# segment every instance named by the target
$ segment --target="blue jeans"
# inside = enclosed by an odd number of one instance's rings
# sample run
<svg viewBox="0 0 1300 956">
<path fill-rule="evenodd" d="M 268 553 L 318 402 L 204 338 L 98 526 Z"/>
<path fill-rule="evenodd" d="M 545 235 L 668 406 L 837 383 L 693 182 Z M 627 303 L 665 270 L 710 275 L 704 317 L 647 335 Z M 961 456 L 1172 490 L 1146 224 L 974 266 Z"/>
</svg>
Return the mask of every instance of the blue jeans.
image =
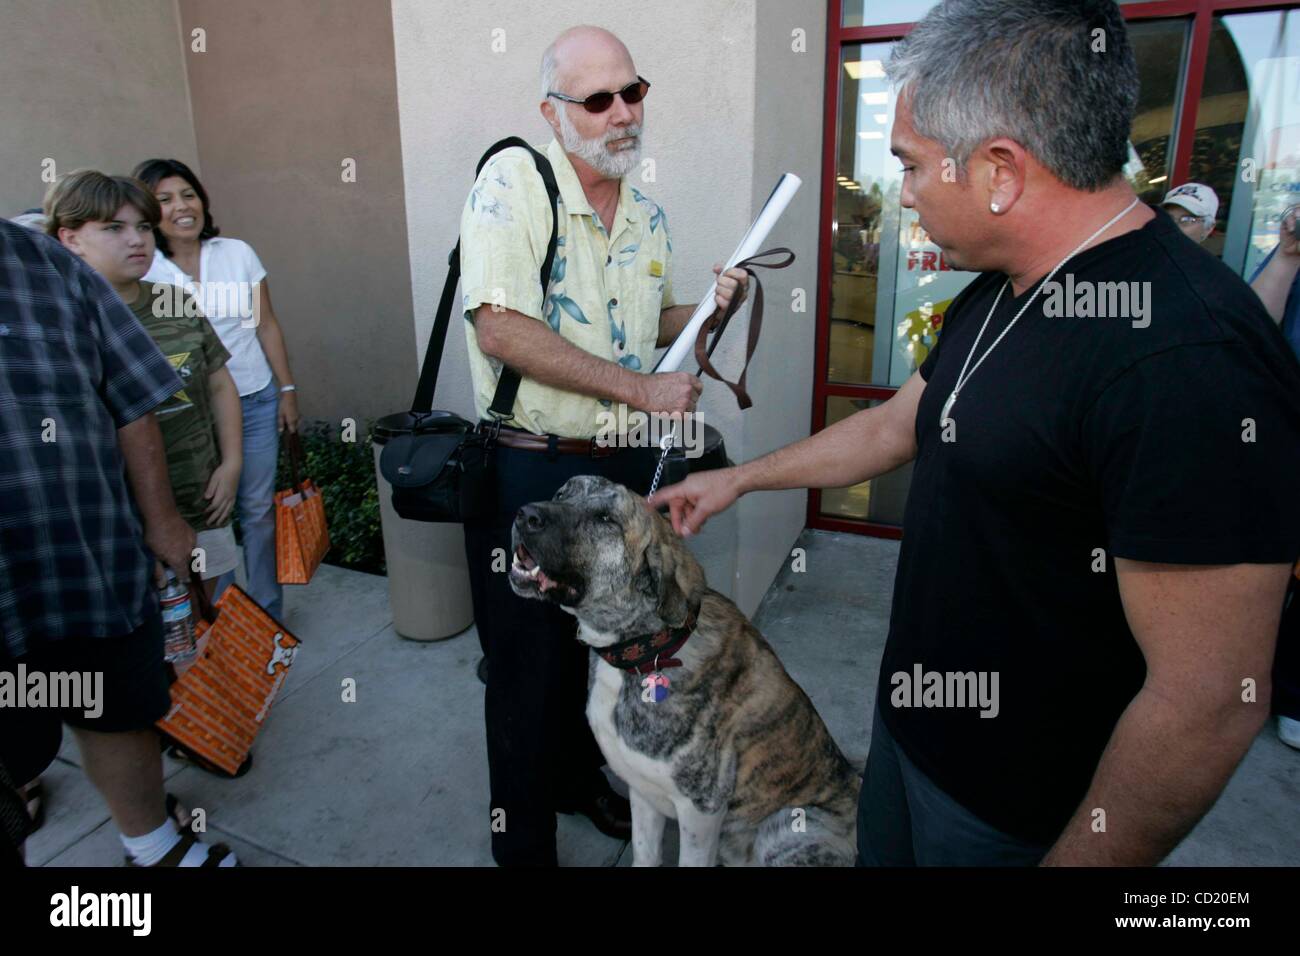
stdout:
<svg viewBox="0 0 1300 956">
<path fill-rule="evenodd" d="M 859 801 L 857 828 L 858 866 L 1036 866 L 1051 847 L 1031 844 L 998 830 L 980 819 L 944 792 L 907 758 L 889 735 L 877 707 L 873 722 L 872 738 Z"/>
<path fill-rule="evenodd" d="M 282 587 L 277 583 L 274 499 L 276 469 L 278 457 L 278 416 L 279 394 L 278 383 L 273 378 L 263 390 L 241 397 L 243 437 L 243 463 L 237 494 L 237 506 L 243 541 L 245 565 L 249 595 L 272 616 L 278 618 L 282 615 Z M 230 572 L 218 578 L 217 595 L 234 581 L 234 573 Z"/>
</svg>

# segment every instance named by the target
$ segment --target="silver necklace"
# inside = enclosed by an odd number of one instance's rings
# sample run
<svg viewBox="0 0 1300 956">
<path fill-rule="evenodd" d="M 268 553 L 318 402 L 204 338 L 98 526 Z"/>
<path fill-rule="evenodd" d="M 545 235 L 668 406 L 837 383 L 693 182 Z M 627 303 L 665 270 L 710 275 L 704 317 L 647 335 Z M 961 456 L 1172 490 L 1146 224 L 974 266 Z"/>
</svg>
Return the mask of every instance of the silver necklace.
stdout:
<svg viewBox="0 0 1300 956">
<path fill-rule="evenodd" d="M 1136 196 L 1127 207 L 1102 226 L 1064 258 L 1047 276 L 1029 299 L 976 363 L 967 371 L 980 340 L 1006 289 L 1010 284 L 1009 278 L 1004 282 L 969 352 L 954 388 L 945 402 L 939 420 L 940 429 L 949 418 L 960 391 L 969 379 L 1007 334 L 1034 301 L 1043 288 L 1067 262 L 1089 245 L 1100 235 L 1117 222 L 1140 202 Z"/>
</svg>

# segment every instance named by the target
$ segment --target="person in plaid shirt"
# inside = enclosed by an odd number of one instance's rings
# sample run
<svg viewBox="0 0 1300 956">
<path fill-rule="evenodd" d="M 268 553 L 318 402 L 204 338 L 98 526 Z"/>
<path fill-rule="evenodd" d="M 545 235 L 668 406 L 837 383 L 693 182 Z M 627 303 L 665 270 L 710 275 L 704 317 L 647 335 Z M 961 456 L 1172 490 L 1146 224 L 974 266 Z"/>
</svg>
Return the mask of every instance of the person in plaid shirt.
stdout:
<svg viewBox="0 0 1300 956">
<path fill-rule="evenodd" d="M 100 276 L 55 241 L 0 218 L 0 530 L 0 679 L 25 694 L 19 675 L 63 673 L 92 674 L 103 683 L 96 710 L 18 705 L 0 696 L 0 759 L 15 780 L 31 780 L 51 763 L 60 746 L 63 720 L 73 727 L 87 775 L 101 793 L 122 836 L 128 864 L 231 866 L 236 860 L 226 846 L 199 844 L 188 830 L 179 833 L 166 812 L 159 739 L 152 726 L 170 707 L 156 584 L 161 572 L 153 556 L 187 582 L 195 535 L 173 504 L 161 434 L 151 411 L 182 387 L 179 377 L 128 308 Z M 142 238 L 105 222 L 105 238 L 128 260 Z"/>
</svg>

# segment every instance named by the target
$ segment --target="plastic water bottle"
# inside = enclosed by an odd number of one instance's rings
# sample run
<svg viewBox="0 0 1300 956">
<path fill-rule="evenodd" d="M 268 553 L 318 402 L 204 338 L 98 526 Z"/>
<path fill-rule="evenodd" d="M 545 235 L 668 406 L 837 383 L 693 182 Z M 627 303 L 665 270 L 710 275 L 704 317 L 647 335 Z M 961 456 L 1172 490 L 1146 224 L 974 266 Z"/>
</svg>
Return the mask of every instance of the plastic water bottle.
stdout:
<svg viewBox="0 0 1300 956">
<path fill-rule="evenodd" d="M 186 663 L 192 661 L 196 655 L 195 631 L 191 600 L 188 587 L 180 582 L 169 568 L 166 573 L 166 585 L 159 591 L 164 634 L 165 661 L 175 663 Z"/>
</svg>

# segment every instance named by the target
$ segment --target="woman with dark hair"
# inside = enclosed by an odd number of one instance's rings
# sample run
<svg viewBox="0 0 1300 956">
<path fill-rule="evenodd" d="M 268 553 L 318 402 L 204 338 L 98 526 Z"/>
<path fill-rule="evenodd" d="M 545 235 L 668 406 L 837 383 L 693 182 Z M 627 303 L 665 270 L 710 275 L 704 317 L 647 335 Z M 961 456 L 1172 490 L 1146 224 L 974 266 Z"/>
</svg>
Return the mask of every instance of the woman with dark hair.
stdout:
<svg viewBox="0 0 1300 956">
<path fill-rule="evenodd" d="M 222 237 L 213 220 L 207 192 L 191 169 L 177 159 L 150 159 L 138 165 L 132 174 L 151 188 L 161 207 L 162 217 L 154 232 L 157 245 L 154 262 L 143 281 L 170 283 L 190 291 L 231 356 L 227 364 L 241 398 L 243 417 L 243 466 L 238 489 L 238 509 L 250 595 L 274 617 L 282 615 L 282 590 L 276 578 L 274 495 L 279 431 L 297 432 L 300 417 L 283 334 L 273 311 L 265 271 L 253 248 L 241 240 Z M 219 591 L 233 580 L 233 573 L 220 579 Z"/>
</svg>

